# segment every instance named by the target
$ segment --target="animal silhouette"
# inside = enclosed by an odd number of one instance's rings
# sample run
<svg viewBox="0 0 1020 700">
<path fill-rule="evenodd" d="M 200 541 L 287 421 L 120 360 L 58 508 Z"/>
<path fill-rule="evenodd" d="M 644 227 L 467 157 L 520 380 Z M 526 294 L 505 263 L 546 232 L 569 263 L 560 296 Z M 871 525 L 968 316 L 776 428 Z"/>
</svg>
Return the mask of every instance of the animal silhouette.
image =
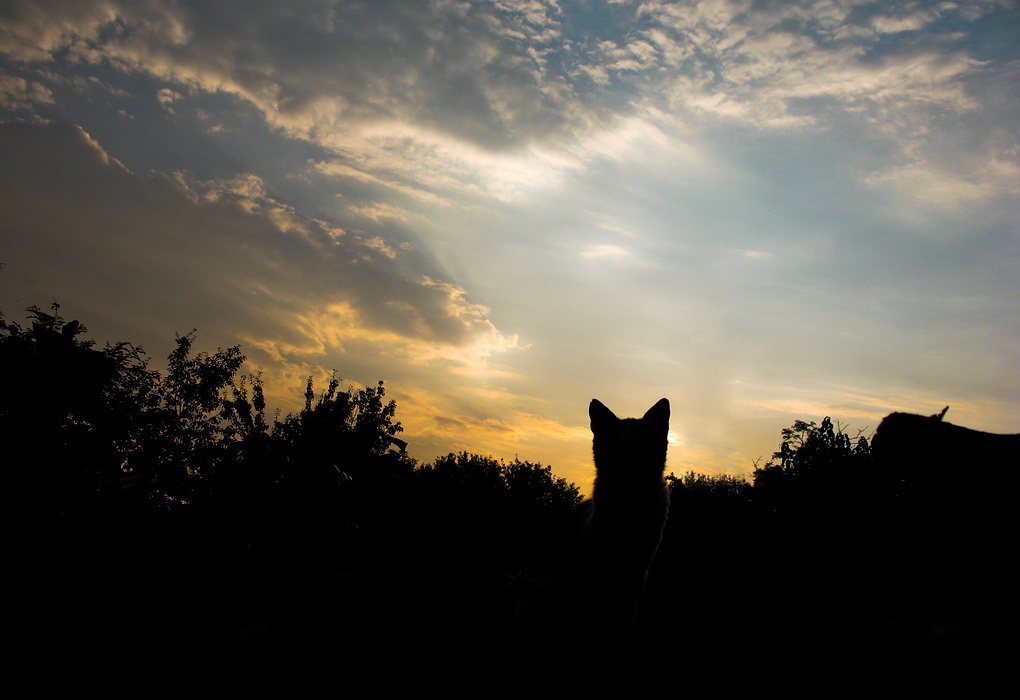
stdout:
<svg viewBox="0 0 1020 700">
<path fill-rule="evenodd" d="M 596 471 L 592 499 L 584 506 L 588 509 L 581 537 L 582 575 L 585 581 L 587 618 L 595 635 L 615 637 L 632 629 L 636 623 L 640 599 L 667 520 L 670 503 L 669 493 L 664 477 L 670 409 L 668 400 L 663 398 L 640 418 L 619 419 L 598 400 L 592 400 L 589 409 L 593 439 L 593 454 Z"/>
<path fill-rule="evenodd" d="M 1020 487 L 1020 475 L 1011 467 L 1020 452 L 1020 434 L 997 434 L 970 429 L 943 421 L 947 408 L 932 417 L 906 413 L 893 413 L 884 418 L 877 429 L 872 442 L 872 450 L 882 474 L 893 482 L 899 496 L 928 511 L 941 522 L 957 530 L 962 526 L 969 530 L 974 527 L 1018 530 L 1014 495 Z M 989 487 L 992 478 L 996 487 Z"/>
<path fill-rule="evenodd" d="M 893 413 L 885 417 L 877 429 L 873 442 L 873 448 L 879 461 L 901 470 L 909 477 L 924 475 L 933 480 L 948 476 L 949 470 L 972 464 L 979 467 L 996 468 L 1009 464 L 1020 450 L 1020 434 L 996 434 L 966 428 L 942 421 L 948 407 L 939 414 L 928 416 L 904 413 Z"/>
<path fill-rule="evenodd" d="M 963 669 L 970 662 L 987 663 L 998 655 L 1014 660 L 1020 652 L 1014 633 L 1020 623 L 1015 556 L 1020 527 L 1015 497 L 1020 488 L 1020 475 L 1015 467 L 1020 449 L 1020 434 L 995 434 L 967 428 L 944 421 L 946 410 L 933 416 L 894 412 L 883 419 L 871 443 L 878 477 L 884 479 L 895 499 L 887 507 L 881 541 L 892 553 L 886 557 L 886 570 L 911 594 L 890 609 L 898 644 L 932 659 L 943 659 Z M 904 543 L 894 549 L 889 543 Z"/>
</svg>

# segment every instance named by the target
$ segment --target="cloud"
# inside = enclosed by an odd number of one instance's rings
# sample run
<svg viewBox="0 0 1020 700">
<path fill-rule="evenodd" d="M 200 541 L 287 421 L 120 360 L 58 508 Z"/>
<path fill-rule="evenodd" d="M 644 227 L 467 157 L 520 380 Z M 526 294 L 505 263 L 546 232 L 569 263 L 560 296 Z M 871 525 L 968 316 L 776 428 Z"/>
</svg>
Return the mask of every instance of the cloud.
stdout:
<svg viewBox="0 0 1020 700">
<path fill-rule="evenodd" d="M 156 98 L 160 105 L 170 113 L 174 112 L 172 105 L 175 101 L 182 99 L 182 95 L 168 88 L 163 88 L 158 91 Z"/>
<path fill-rule="evenodd" d="M 392 392 L 398 402 L 404 434 L 427 453 L 436 455 L 465 450 L 507 459 L 540 460 L 549 466 L 548 458 L 539 455 L 556 455 L 553 465 L 556 474 L 576 483 L 586 492 L 594 475 L 591 460 L 591 435 L 583 405 L 574 412 L 580 424 L 572 425 L 545 415 L 540 411 L 520 410 L 520 398 L 508 392 L 500 392 L 494 397 L 476 397 L 444 396 L 396 386 Z"/>
<path fill-rule="evenodd" d="M 371 185 L 378 185 L 382 189 L 388 189 L 431 204 L 449 205 L 450 201 L 413 183 L 408 184 L 399 180 L 399 175 L 389 178 L 382 174 L 374 174 L 365 170 L 356 168 L 337 160 L 316 162 L 311 165 L 312 169 L 316 172 L 331 178 L 345 178 Z"/>
<path fill-rule="evenodd" d="M 23 298 L 3 297 L 5 311 L 58 296 L 89 311 L 82 318 L 105 337 L 144 341 L 196 325 L 207 341 L 251 348 L 251 365 L 293 383 L 272 390 L 299 403 L 303 376 L 325 377 L 334 365 L 360 380 L 387 379 L 406 419 L 436 451 L 476 444 L 505 457 L 515 447 L 591 469 L 587 441 L 555 437 L 584 423 L 583 409 L 593 392 L 639 411 L 663 394 L 676 398 L 674 464 L 733 470 L 774 444 L 789 411 L 859 410 L 852 401 L 825 401 L 825 392 L 873 378 L 996 398 L 979 406 L 1015 416 L 1003 397 L 1015 388 L 1015 312 L 1018 143 L 1016 8 L 1002 3 L 755 2 L 748 0 L 577 2 L 417 0 L 362 2 L 130 2 L 118 0 L 11 0 L 0 11 L 0 109 L 26 119 L 64 121 L 65 125 L 2 124 L 4 270 Z"/>
<path fill-rule="evenodd" d="M 992 138 L 961 120 L 978 106 L 973 85 L 987 70 L 956 28 L 970 25 L 995 10 L 995 3 L 873 6 L 863 2 L 753 4 L 745 0 L 619 3 L 612 9 L 615 25 L 587 22 L 584 7 L 550 2 L 441 2 L 382 0 L 368 4 L 219 2 L 214 14 L 201 2 L 145 3 L 98 0 L 33 2 L 19 0 L 9 3 L 0 40 L 0 51 L 24 65 L 62 61 L 84 65 L 108 65 L 164 81 L 157 98 L 169 110 L 187 93 L 229 94 L 255 107 L 270 127 L 327 149 L 336 156 L 313 166 L 328 177 L 352 179 L 432 205 L 479 195 L 508 201 L 558 181 L 562 172 L 578 167 L 577 145 L 593 148 L 614 138 L 620 125 L 655 124 L 665 112 L 693 126 L 712 124 L 720 118 L 759 128 L 829 127 L 852 111 L 892 137 L 915 169 L 932 160 L 940 144 L 923 125 L 948 115 L 979 140 Z M 38 81 L 8 90 L 10 104 L 45 99 L 46 86 Z M 407 220 L 400 210 L 360 204 L 363 216 Z M 991 156 L 991 144 L 977 146 Z"/>
<path fill-rule="evenodd" d="M 102 27 L 114 21 L 117 15 L 115 7 L 106 1 L 78 2 L 74 0 L 58 1 L 48 3 L 38 3 L 26 1 L 5 3 L 0 28 L 0 51 L 13 55 L 19 60 L 34 61 L 48 61 L 53 59 L 53 53 L 66 48 L 73 41 L 75 36 L 93 36 Z"/>
<path fill-rule="evenodd" d="M 1014 195 L 1020 193 L 1020 185 L 1015 184 L 1020 171 L 1002 163 L 1005 173 L 992 171 L 991 176 L 975 182 L 941 170 L 936 167 L 926 167 L 918 163 L 892 168 L 880 174 L 874 174 L 864 179 L 865 183 L 872 186 L 892 185 L 912 196 L 935 205 L 941 208 L 952 209 L 991 198 L 1003 192 L 998 183 L 1014 183 L 1010 189 Z"/>
<path fill-rule="evenodd" d="M 857 26 L 856 3 L 803 4 L 785 3 L 751 9 L 747 2 L 711 2 L 694 6 L 650 1 L 641 8 L 653 27 L 645 30 L 659 47 L 675 46 L 674 55 L 687 58 L 696 46 L 700 56 L 677 64 L 679 71 L 675 100 L 693 99 L 698 106 L 725 105 L 731 114 L 767 124 L 791 108 L 793 100 L 814 97 L 831 97 L 850 105 L 862 101 L 925 101 L 959 109 L 971 109 L 974 105 L 963 91 L 960 78 L 978 65 L 961 50 L 950 36 L 936 34 L 929 37 L 930 44 L 909 44 L 891 49 L 880 47 L 876 36 L 850 30 Z M 909 24 L 914 29 L 926 27 L 938 19 L 938 12 L 920 12 L 910 15 Z M 871 19 L 872 26 L 906 26 L 904 18 L 892 19 L 876 13 Z M 739 113 L 733 103 L 744 105 Z"/>
<path fill-rule="evenodd" d="M 376 120 L 412 121 L 495 150 L 527 143 L 541 133 L 562 131 L 585 119 L 583 109 L 557 72 L 543 66 L 542 54 L 559 36 L 556 4 L 529 3 L 468 3 L 378 0 L 366 6 L 315 2 L 279 4 L 221 3 L 212 14 L 204 3 L 144 4 L 104 0 L 75 3 L 14 2 L 8 11 L 0 48 L 20 61 L 45 61 L 63 52 L 82 62 L 107 62 L 195 89 L 233 94 L 257 106 L 270 124 L 302 138 L 315 139 L 318 132 Z"/>
<path fill-rule="evenodd" d="M 409 279 L 396 264 L 401 253 L 377 236 L 351 236 L 319 220 L 304 217 L 269 197 L 260 178 L 245 174 L 227 181 L 195 182 L 180 174 L 174 177 L 132 175 L 80 129 L 52 124 L 0 123 L 3 148 L 2 180 L 9 184 L 0 213 L 0 222 L 8 248 L 5 272 L 34 271 L 42 297 L 83 298 L 117 318 L 145 318 L 144 308 L 158 308 L 161 323 L 185 330 L 193 325 L 217 328 L 224 336 L 243 337 L 278 357 L 298 360 L 342 348 L 351 339 L 379 347 L 381 352 L 407 352 L 422 361 L 442 359 L 460 362 L 518 347 L 516 337 L 501 334 L 486 317 L 486 309 L 468 301 L 463 289 L 421 274 Z M 70 271 L 84 265 L 93 267 L 87 289 L 65 287 L 63 280 L 83 277 Z M 106 284 L 118 279 L 119 289 Z"/>
<path fill-rule="evenodd" d="M 589 246 L 581 252 L 581 257 L 588 259 L 610 258 L 619 259 L 630 257 L 631 255 L 630 251 L 620 246 L 612 244 L 594 244 Z"/>
<path fill-rule="evenodd" d="M 40 83 L 13 76 L 9 76 L 0 74 L 0 109 L 13 110 L 30 110 L 41 104 L 52 104 L 54 100 L 52 91 Z"/>
</svg>

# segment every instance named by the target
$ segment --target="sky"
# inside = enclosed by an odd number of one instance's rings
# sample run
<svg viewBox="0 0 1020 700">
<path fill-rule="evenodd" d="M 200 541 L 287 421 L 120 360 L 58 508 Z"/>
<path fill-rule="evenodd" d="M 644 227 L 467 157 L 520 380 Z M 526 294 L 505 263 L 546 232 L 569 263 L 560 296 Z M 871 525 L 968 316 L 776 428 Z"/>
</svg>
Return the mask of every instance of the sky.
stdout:
<svg viewBox="0 0 1020 700">
<path fill-rule="evenodd" d="M 82 321 L 95 341 L 139 343 L 160 367 L 178 334 L 197 329 L 196 350 L 241 344 L 248 372 L 263 372 L 270 407 L 300 409 L 308 375 L 322 388 L 332 370 L 356 388 L 384 381 L 413 456 L 423 460 L 461 450 L 552 465 L 554 473 L 586 487 L 592 475 L 588 403 L 596 397 L 621 416 L 639 416 L 663 396 L 672 404 L 668 471 L 745 474 L 779 447 L 781 428 L 827 416 L 866 436 L 895 409 L 930 414 L 950 405 L 946 420 L 986 431 L 1020 432 L 1020 3 L 996 0 L 950 2 L 565 0 L 216 0 L 4 0 L 0 8 L 0 309 L 9 321 L 24 322 L 26 307 L 60 302 L 63 317 Z"/>
</svg>

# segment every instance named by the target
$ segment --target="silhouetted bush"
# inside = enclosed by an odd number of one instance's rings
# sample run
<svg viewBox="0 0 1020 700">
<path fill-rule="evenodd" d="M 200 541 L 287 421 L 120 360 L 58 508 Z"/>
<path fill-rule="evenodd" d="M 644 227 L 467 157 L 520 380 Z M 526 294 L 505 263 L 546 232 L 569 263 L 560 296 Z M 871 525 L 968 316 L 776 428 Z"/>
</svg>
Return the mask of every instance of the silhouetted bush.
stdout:
<svg viewBox="0 0 1020 700">
<path fill-rule="evenodd" d="M 559 545 L 550 534 L 562 530 L 580 499 L 577 486 L 553 475 L 550 467 L 518 460 L 509 463 L 489 457 L 463 452 L 438 458 L 431 464 L 419 465 L 415 472 L 415 480 L 420 542 L 420 550 L 429 561 L 436 563 L 442 581 L 449 575 L 460 581 L 471 581 L 475 592 L 485 591 L 488 598 L 498 602 L 504 608 L 490 611 L 498 626 L 507 626 L 513 593 L 507 589 L 514 578 L 553 568 Z"/>
</svg>

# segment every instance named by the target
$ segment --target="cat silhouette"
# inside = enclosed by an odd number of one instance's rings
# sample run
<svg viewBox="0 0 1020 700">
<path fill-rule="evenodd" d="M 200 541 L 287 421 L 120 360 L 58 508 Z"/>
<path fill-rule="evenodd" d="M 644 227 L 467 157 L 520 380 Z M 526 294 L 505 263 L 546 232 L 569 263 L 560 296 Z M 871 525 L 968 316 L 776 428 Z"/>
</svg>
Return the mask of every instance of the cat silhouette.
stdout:
<svg viewBox="0 0 1020 700">
<path fill-rule="evenodd" d="M 596 473 L 592 496 L 577 507 L 571 523 L 554 541 L 559 543 L 560 561 L 558 571 L 530 577 L 528 594 L 516 604 L 514 630 L 519 640 L 534 642 L 546 639 L 558 639 L 580 651 L 618 648 L 620 641 L 627 639 L 637 622 L 640 599 L 668 517 L 670 498 L 664 476 L 670 403 L 662 398 L 641 418 L 621 419 L 596 399 L 588 407 L 593 437 L 593 454 Z"/>
<path fill-rule="evenodd" d="M 669 493 L 664 477 L 670 410 L 668 399 L 663 398 L 647 411 L 642 418 L 619 418 L 598 400 L 592 400 L 589 409 L 593 439 L 593 454 L 596 473 L 591 501 L 585 505 L 587 511 L 581 537 L 582 574 L 586 584 L 586 613 L 593 632 L 600 635 L 619 635 L 634 628 L 649 569 L 658 549 L 670 507 Z"/>
</svg>

